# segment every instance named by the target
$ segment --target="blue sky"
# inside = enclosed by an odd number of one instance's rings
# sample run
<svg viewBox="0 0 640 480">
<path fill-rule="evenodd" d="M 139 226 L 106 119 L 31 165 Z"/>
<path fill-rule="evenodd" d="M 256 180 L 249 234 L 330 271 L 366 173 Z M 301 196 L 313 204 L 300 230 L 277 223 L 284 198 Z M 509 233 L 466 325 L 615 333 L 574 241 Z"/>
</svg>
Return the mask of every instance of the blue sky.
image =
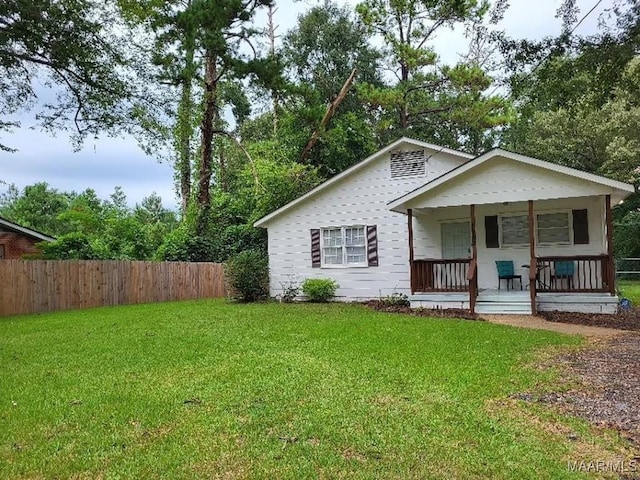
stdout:
<svg viewBox="0 0 640 480">
<path fill-rule="evenodd" d="M 129 137 L 88 140 L 81 151 L 74 152 L 66 132 L 59 132 L 55 137 L 34 128 L 36 111 L 20 114 L 22 126 L 11 133 L 2 135 L 1 142 L 19 150 L 15 153 L 0 152 L 0 161 L 2 166 L 1 181 L 16 184 L 19 188 L 44 180 L 56 189 L 81 191 L 87 188 L 93 188 L 101 198 L 107 198 L 116 186 L 121 186 L 127 195 L 130 204 L 135 204 L 154 191 L 161 196 L 165 205 L 170 208 L 178 208 L 174 190 L 173 169 L 169 163 L 161 163 L 142 152 L 134 139 Z M 500 28 L 506 30 L 507 34 L 516 38 L 534 39 L 559 33 L 561 24 L 554 14 L 561 0 L 510 0 L 510 7 Z M 467 46 L 461 30 L 441 33 L 434 44 L 444 63 L 454 63 Z M 297 15 L 320 2 L 296 2 L 276 0 L 278 10 L 275 15 L 279 33 L 283 33 L 294 25 Z M 613 0 L 604 0 L 575 33 L 585 35 L 596 32 L 598 18 L 604 10 L 611 7 Z M 595 4 L 596 0 L 578 0 L 582 16 Z M 348 5 L 356 5 L 356 0 L 343 2 Z"/>
</svg>

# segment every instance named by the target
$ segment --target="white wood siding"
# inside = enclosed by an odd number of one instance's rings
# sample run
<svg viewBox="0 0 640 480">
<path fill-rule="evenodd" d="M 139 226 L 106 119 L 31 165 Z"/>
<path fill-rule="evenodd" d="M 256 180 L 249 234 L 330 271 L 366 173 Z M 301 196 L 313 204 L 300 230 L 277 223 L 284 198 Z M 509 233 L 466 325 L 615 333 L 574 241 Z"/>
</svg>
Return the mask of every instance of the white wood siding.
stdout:
<svg viewBox="0 0 640 480">
<path fill-rule="evenodd" d="M 476 223 L 478 262 L 478 280 L 480 288 L 495 289 L 498 285 L 497 271 L 495 264 L 495 260 L 513 260 L 515 268 L 515 273 L 523 276 L 523 287 L 528 284 L 528 269 L 521 266 L 530 263 L 529 246 L 486 248 L 485 216 L 521 213 L 526 215 L 528 211 L 527 201 L 506 204 L 478 205 L 476 209 Z M 604 218 L 604 197 L 588 197 L 554 200 L 534 201 L 534 214 L 539 213 L 568 210 L 570 214 L 572 209 L 588 209 L 589 244 L 577 245 L 536 245 L 536 255 L 541 256 L 549 256 L 596 255 L 606 253 L 606 240 Z M 416 233 L 414 241 L 415 258 L 441 258 L 440 224 L 447 221 L 457 221 L 469 218 L 469 207 L 452 207 L 422 210 L 414 219 L 414 229 Z M 572 221 L 570 216 L 570 226 Z"/>
<path fill-rule="evenodd" d="M 305 278 L 333 278 L 339 283 L 338 298 L 351 300 L 375 298 L 396 292 L 409 293 L 409 281 L 407 216 L 388 211 L 387 203 L 437 177 L 462 163 L 466 160 L 444 152 L 437 153 L 427 150 L 427 155 L 436 154 L 427 160 L 427 175 L 415 178 L 390 178 L 390 154 L 385 155 L 358 171 L 306 200 L 268 223 L 268 245 L 270 269 L 270 287 L 272 296 L 278 295 L 282 289 L 281 284 L 293 279 L 301 283 Z M 379 267 L 357 267 L 311 268 L 310 229 L 350 225 L 377 225 Z M 415 150 L 415 145 L 408 144 L 403 147 Z"/>
<path fill-rule="evenodd" d="M 475 204 L 489 204 L 530 200 L 554 199 L 608 194 L 612 192 L 612 188 L 560 173 L 529 165 L 501 157 L 496 157 L 481 165 L 415 198 L 408 204 L 409 208 L 428 208 Z"/>
</svg>

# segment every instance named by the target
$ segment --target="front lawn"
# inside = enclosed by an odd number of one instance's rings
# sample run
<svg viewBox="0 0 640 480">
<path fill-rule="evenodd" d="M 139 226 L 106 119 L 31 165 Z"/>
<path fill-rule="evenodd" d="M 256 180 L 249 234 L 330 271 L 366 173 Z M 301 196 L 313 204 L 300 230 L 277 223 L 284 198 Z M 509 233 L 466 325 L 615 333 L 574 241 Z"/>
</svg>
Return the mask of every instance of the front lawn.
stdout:
<svg viewBox="0 0 640 480">
<path fill-rule="evenodd" d="M 220 300 L 119 307 L 0 319 L 0 478 L 279 478 L 573 478 L 566 461 L 574 459 L 571 441 L 539 421 L 514 414 L 507 396 L 549 383 L 551 375 L 525 366 L 541 348 L 578 343 L 577 339 L 548 332 L 518 329 L 471 321 L 435 320 L 375 312 L 356 305 L 233 305 Z"/>
<path fill-rule="evenodd" d="M 640 280 L 618 280 L 617 283 L 623 297 L 625 297 L 631 300 L 634 306 L 640 306 Z"/>
</svg>

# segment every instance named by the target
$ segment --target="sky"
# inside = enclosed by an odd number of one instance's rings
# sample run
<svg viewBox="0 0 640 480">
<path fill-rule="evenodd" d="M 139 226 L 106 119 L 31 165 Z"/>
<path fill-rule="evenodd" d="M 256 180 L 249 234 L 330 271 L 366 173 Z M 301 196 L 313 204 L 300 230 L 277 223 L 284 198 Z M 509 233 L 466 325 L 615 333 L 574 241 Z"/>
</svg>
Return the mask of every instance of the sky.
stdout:
<svg viewBox="0 0 640 480">
<path fill-rule="evenodd" d="M 15 185 L 21 189 L 30 184 L 44 181 L 56 189 L 66 191 L 81 191 L 92 187 L 101 198 L 108 198 L 116 186 L 122 187 L 127 196 L 129 204 L 134 205 L 153 192 L 161 195 L 165 207 L 177 209 L 178 202 L 175 194 L 173 169 L 169 163 L 161 163 L 152 157 L 144 154 L 132 137 L 89 139 L 80 152 L 74 152 L 67 133 L 61 131 L 54 137 L 35 128 L 35 111 L 23 113 L 20 117 L 22 125 L 12 133 L 2 135 L 2 143 L 17 149 L 16 153 L 0 152 L 0 181 Z M 554 16 L 561 0 L 509 0 L 510 7 L 498 28 L 515 38 L 538 39 L 560 33 L 561 21 Z M 466 49 L 466 42 L 462 30 L 440 32 L 434 43 L 435 49 L 444 63 L 455 63 Z M 306 10 L 321 3 L 317 1 L 296 1 L 276 0 L 277 10 L 274 17 L 280 35 L 295 25 L 297 17 Z M 613 0 L 603 0 L 576 31 L 579 36 L 595 33 L 599 16 L 606 9 L 611 7 Z M 580 18 L 596 4 L 598 0 L 578 0 Z M 355 0 L 338 1 L 352 7 L 359 2 Z M 7 187 L 0 184 L 0 193 Z"/>
</svg>

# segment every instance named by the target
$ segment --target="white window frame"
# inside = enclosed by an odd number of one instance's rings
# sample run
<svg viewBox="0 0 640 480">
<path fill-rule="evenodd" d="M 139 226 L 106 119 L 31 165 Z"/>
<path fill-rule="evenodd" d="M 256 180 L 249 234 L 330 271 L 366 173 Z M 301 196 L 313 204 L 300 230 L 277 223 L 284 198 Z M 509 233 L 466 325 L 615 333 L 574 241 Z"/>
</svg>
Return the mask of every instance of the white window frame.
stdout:
<svg viewBox="0 0 640 480">
<path fill-rule="evenodd" d="M 365 225 L 347 225 L 345 226 L 335 226 L 321 227 L 320 232 L 320 236 L 321 242 L 320 246 L 321 252 L 321 268 L 357 268 L 368 267 L 368 253 L 367 230 Z M 353 263 L 347 263 L 346 229 L 360 228 L 363 229 L 364 246 L 364 258 L 363 262 Z M 331 246 L 324 246 L 325 239 L 324 232 L 328 230 L 341 230 L 342 245 L 342 263 L 338 264 L 330 263 L 325 263 L 325 248 L 331 248 Z"/>
<path fill-rule="evenodd" d="M 562 246 L 573 245 L 573 236 L 574 238 L 571 210 L 565 209 L 557 209 L 559 210 L 538 211 L 534 211 L 534 232 L 536 245 L 545 246 Z M 563 213 L 567 216 L 569 234 L 569 238 L 567 242 L 542 242 L 539 240 L 538 225 L 538 215 L 555 214 L 559 213 Z M 521 244 L 513 244 L 505 245 L 504 243 L 502 221 L 503 217 L 523 216 L 528 217 L 528 213 L 524 212 L 509 212 L 511 213 L 500 214 L 498 215 L 499 221 L 498 225 L 499 231 L 500 248 L 506 249 L 515 248 L 522 248 L 529 247 L 529 242 Z"/>
</svg>

